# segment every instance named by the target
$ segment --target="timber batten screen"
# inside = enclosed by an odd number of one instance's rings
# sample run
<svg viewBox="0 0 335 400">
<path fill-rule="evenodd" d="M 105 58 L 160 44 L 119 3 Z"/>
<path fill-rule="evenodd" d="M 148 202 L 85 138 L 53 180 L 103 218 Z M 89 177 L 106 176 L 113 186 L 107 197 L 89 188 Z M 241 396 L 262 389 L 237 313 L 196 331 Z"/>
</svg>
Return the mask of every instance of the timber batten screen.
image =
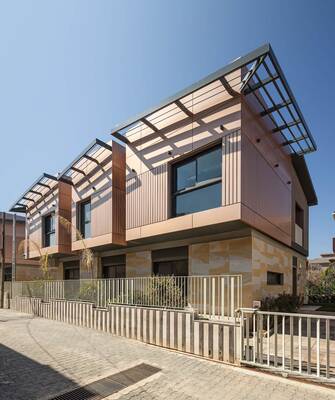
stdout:
<svg viewBox="0 0 335 400">
<path fill-rule="evenodd" d="M 266 44 L 243 57 L 239 58 L 221 69 L 164 101 L 159 105 L 116 127 L 110 134 L 125 143 L 136 147 L 163 135 L 165 130 L 171 130 L 175 124 L 187 124 L 198 118 L 212 107 L 217 107 L 228 100 L 241 96 L 253 96 L 260 107 L 260 116 L 268 120 L 273 127 L 272 134 L 278 136 L 278 142 L 292 154 L 302 155 L 316 150 L 316 144 L 299 107 L 273 51 L 270 45 Z"/>
</svg>

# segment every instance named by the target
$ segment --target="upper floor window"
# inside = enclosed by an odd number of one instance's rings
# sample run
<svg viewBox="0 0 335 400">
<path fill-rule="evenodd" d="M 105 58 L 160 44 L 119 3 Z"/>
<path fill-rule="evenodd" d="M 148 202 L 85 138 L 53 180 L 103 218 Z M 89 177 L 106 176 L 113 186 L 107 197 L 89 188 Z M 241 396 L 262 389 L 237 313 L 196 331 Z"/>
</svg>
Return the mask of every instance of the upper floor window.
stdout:
<svg viewBox="0 0 335 400">
<path fill-rule="evenodd" d="M 295 208 L 295 222 L 299 227 L 303 229 L 304 227 L 304 212 L 302 208 L 296 203 Z"/>
<path fill-rule="evenodd" d="M 56 214 L 52 213 L 50 214 L 45 216 L 44 219 L 44 247 L 47 247 L 52 246 L 56 244 L 55 221 L 55 215 Z"/>
<path fill-rule="evenodd" d="M 92 201 L 88 200 L 79 204 L 79 227 L 78 227 L 83 238 L 87 238 L 91 236 L 91 202 Z"/>
<path fill-rule="evenodd" d="M 218 207 L 222 205 L 222 153 L 221 144 L 215 147 L 195 155 L 182 162 L 175 164 L 172 171 L 173 181 L 172 187 L 173 205 L 173 216 L 179 216 Z"/>
</svg>

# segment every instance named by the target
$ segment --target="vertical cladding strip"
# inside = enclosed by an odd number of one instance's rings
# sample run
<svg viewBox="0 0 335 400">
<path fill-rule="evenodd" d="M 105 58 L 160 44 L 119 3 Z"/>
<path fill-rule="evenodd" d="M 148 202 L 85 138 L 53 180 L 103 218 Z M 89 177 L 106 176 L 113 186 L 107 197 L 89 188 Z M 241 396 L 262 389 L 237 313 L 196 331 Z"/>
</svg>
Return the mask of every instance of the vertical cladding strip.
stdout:
<svg viewBox="0 0 335 400">
<path fill-rule="evenodd" d="M 168 168 L 168 164 L 163 164 L 141 174 L 132 176 L 127 180 L 126 187 L 126 207 L 127 211 L 126 218 L 126 228 L 129 229 L 157 222 L 163 221 L 167 219 L 167 198 L 168 176 L 167 172 Z"/>
<path fill-rule="evenodd" d="M 240 151 L 241 147 L 240 140 L 240 131 L 235 131 L 223 137 L 222 146 L 223 157 L 222 164 L 222 178 L 223 182 L 222 186 L 222 205 L 225 206 L 233 204 L 240 202 L 241 192 L 240 184 L 241 180 L 240 175 L 241 152 Z"/>
</svg>

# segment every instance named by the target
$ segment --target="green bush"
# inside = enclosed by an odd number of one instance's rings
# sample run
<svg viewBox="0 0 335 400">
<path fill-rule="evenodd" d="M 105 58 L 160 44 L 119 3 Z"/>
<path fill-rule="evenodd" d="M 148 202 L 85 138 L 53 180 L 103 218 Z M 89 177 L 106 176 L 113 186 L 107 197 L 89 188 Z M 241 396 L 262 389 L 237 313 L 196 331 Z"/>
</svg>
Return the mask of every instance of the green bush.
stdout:
<svg viewBox="0 0 335 400">
<path fill-rule="evenodd" d="M 293 312 L 297 311 L 302 304 L 302 298 L 300 297 L 285 293 L 283 293 L 276 296 L 270 296 L 266 297 L 261 300 L 261 311 L 284 312 Z"/>
</svg>

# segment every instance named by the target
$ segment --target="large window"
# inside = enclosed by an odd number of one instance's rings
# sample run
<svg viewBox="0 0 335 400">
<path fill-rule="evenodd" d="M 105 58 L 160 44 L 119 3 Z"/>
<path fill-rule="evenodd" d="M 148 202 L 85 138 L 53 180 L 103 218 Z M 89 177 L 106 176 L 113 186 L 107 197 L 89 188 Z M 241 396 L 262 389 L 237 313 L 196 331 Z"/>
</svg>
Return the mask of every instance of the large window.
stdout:
<svg viewBox="0 0 335 400">
<path fill-rule="evenodd" d="M 55 223 L 55 214 L 53 213 L 44 217 L 44 247 L 47 247 L 52 246 L 56 244 Z"/>
<path fill-rule="evenodd" d="M 67 280 L 75 280 L 79 279 L 80 275 L 80 272 L 79 261 L 68 261 L 70 262 L 65 262 L 63 263 L 64 275 L 64 279 Z M 72 287 L 69 287 L 69 291 L 71 288 Z"/>
<path fill-rule="evenodd" d="M 102 267 L 102 272 L 103 278 L 107 279 L 116 278 L 126 278 L 126 274 L 125 255 L 116 255 L 118 256 L 105 257 L 101 259 Z"/>
<path fill-rule="evenodd" d="M 222 187 L 221 182 L 222 178 L 222 152 L 221 145 L 215 147 L 194 156 L 173 166 L 173 182 L 172 186 L 173 206 L 173 216 L 179 216 L 208 209 L 215 208 L 221 206 L 222 192 Z"/>
<path fill-rule="evenodd" d="M 91 204 L 90 200 L 85 201 L 80 203 L 78 208 L 79 218 L 78 217 L 79 222 L 78 227 L 80 231 L 83 238 L 87 238 L 91 236 Z"/>
<path fill-rule="evenodd" d="M 168 276 L 172 276 L 170 275 L 179 276 L 188 276 L 188 247 L 181 247 L 164 249 L 156 250 L 152 251 L 153 271 L 153 275 Z"/>
</svg>

